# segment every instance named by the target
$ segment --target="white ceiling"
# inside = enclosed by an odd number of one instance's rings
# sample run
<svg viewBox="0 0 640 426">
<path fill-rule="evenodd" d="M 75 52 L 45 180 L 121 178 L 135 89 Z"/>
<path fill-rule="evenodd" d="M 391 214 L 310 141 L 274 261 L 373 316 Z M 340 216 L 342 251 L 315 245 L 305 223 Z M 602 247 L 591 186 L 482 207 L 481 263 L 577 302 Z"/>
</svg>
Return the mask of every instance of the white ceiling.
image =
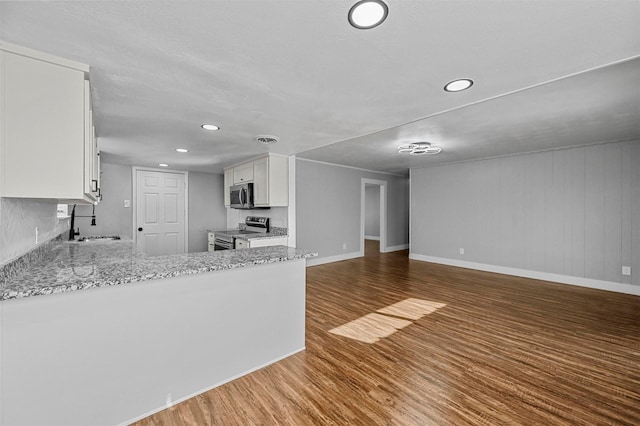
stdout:
<svg viewBox="0 0 640 426">
<path fill-rule="evenodd" d="M 396 1 L 388 0 L 389 17 L 382 25 L 370 30 L 357 30 L 348 24 L 346 13 L 355 0 L 234 0 L 230 1 L 130 2 L 0 2 L 0 39 L 84 63 L 90 64 L 99 146 L 105 161 L 144 166 L 168 163 L 175 169 L 220 173 L 225 166 L 268 151 L 405 175 L 408 167 L 615 140 L 640 138 L 640 4 L 637 0 Z M 444 148 L 440 155 L 411 158 L 397 154 L 397 145 L 425 139 Z M 443 84 L 460 76 L 474 79 L 474 86 L 463 93 L 446 93 Z M 252 139 L 259 134 L 277 135 L 281 142 L 270 146 L 260 145 Z M 206 132 L 199 127 L 203 122 L 221 125 L 219 132 Z M 177 146 L 191 149 L 186 155 L 175 152 Z"/>
</svg>

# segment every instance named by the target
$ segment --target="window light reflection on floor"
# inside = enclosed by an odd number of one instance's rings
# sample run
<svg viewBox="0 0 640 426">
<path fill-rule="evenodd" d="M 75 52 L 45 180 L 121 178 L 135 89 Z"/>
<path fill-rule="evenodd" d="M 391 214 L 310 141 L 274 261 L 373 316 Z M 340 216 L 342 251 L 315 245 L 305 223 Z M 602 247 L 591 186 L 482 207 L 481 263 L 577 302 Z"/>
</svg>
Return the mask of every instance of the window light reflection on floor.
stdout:
<svg viewBox="0 0 640 426">
<path fill-rule="evenodd" d="M 411 324 L 424 316 L 433 313 L 447 304 L 420 299 L 413 298 L 409 298 L 399 302 L 388 306 L 378 310 L 377 313 L 371 313 L 345 324 L 330 330 L 330 333 L 360 341 L 366 343 L 374 343 L 393 334 L 397 331 Z"/>
<path fill-rule="evenodd" d="M 402 301 L 378 310 L 377 312 L 380 313 L 413 320 L 418 320 L 424 316 L 430 314 L 443 307 L 447 304 L 425 300 L 412 298 L 409 298 Z"/>
</svg>

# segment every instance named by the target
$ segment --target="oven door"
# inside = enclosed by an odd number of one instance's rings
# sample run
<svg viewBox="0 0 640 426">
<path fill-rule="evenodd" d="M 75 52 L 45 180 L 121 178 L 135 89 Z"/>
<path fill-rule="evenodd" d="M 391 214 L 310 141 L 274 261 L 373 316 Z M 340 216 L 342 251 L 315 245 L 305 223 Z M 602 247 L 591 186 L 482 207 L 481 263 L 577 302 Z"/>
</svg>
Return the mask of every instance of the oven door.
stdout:
<svg viewBox="0 0 640 426">
<path fill-rule="evenodd" d="M 234 240 L 232 237 L 227 239 L 223 238 L 217 238 L 217 236 L 214 240 L 214 251 L 223 250 L 234 249 Z"/>
</svg>

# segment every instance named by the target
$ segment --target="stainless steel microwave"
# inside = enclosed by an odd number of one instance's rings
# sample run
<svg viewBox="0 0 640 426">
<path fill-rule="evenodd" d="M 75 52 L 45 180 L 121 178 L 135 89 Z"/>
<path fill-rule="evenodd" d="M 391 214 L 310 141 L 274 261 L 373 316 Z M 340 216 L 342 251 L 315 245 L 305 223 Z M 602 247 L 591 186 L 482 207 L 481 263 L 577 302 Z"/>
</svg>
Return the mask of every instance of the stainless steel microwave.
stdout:
<svg viewBox="0 0 640 426">
<path fill-rule="evenodd" d="M 230 207 L 237 209 L 250 209 L 254 208 L 253 197 L 253 183 L 245 183 L 236 185 L 230 187 Z"/>
</svg>

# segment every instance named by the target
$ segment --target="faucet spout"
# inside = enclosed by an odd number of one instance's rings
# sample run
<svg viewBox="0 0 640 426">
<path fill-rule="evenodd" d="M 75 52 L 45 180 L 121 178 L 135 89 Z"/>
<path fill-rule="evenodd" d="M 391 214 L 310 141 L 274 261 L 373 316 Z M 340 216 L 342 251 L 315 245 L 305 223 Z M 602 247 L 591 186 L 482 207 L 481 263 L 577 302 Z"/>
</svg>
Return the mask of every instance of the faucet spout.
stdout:
<svg viewBox="0 0 640 426">
<path fill-rule="evenodd" d="M 68 240 L 72 241 L 74 240 L 76 235 L 79 235 L 79 231 L 75 233 L 74 227 L 75 229 L 75 210 L 76 206 L 74 203 L 71 214 L 70 227 L 69 236 Z"/>
</svg>

